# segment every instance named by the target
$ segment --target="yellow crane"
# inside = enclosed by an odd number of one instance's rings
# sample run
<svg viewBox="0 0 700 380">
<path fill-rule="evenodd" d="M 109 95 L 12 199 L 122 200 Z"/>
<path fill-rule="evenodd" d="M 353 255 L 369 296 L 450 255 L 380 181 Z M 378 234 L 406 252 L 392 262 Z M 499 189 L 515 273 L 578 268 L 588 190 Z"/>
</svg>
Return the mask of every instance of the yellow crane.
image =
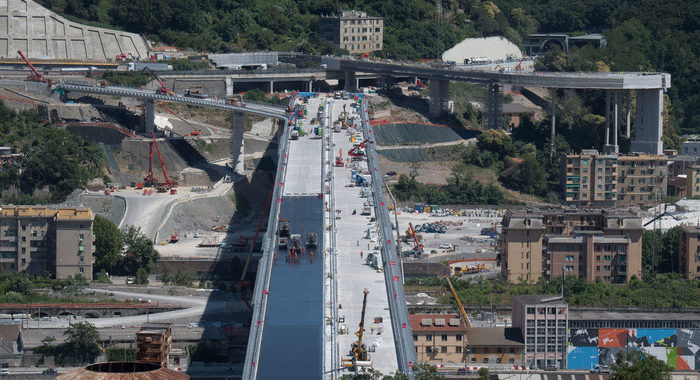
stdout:
<svg viewBox="0 0 700 380">
<path fill-rule="evenodd" d="M 355 333 L 358 337 L 358 340 L 352 344 L 351 355 L 352 353 L 352 358 L 343 360 L 345 367 L 350 368 L 355 368 L 357 371 L 358 362 L 366 362 L 368 358 L 367 350 L 363 342 L 364 328 L 364 323 L 366 308 L 367 296 L 369 292 L 368 289 L 364 289 L 363 294 L 364 294 L 363 301 L 360 324 L 359 325 L 359 330 Z"/>
<path fill-rule="evenodd" d="M 449 275 L 444 276 L 444 277 L 447 281 L 450 288 L 455 299 L 457 303 L 460 314 L 467 328 L 471 328 L 472 327 L 468 316 L 465 310 L 462 305 L 460 300 L 454 287 L 450 279 Z"/>
</svg>

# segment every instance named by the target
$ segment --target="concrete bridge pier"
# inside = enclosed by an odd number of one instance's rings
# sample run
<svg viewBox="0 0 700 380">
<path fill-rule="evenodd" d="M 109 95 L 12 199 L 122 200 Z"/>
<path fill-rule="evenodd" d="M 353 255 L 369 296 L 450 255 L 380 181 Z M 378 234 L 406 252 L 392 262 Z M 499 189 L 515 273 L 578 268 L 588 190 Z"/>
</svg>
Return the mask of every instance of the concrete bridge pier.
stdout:
<svg viewBox="0 0 700 380">
<path fill-rule="evenodd" d="M 626 111 L 625 109 L 626 115 L 626 136 L 628 139 L 631 138 L 631 99 L 632 95 L 631 91 L 626 91 L 625 98 L 626 99 L 625 103 Z"/>
<path fill-rule="evenodd" d="M 274 81 L 271 80 L 269 84 L 269 93 L 273 93 L 274 91 Z"/>
<path fill-rule="evenodd" d="M 345 71 L 344 74 L 344 90 L 349 92 L 353 92 L 357 90 L 359 87 L 359 80 L 356 76 L 356 73 L 351 71 Z"/>
<path fill-rule="evenodd" d="M 144 121 L 147 134 L 155 131 L 155 100 L 145 100 L 144 115 Z"/>
<path fill-rule="evenodd" d="M 550 151 L 550 157 L 553 157 L 555 153 L 555 138 L 556 116 L 556 89 L 550 89 L 551 93 L 551 127 L 550 142 L 551 146 Z"/>
<path fill-rule="evenodd" d="M 449 81 L 445 80 L 430 80 L 430 93 L 429 112 L 430 116 L 439 116 L 445 112 L 447 112 L 449 108 L 449 92 L 448 94 L 449 86 Z"/>
<path fill-rule="evenodd" d="M 233 88 L 233 80 L 231 76 L 226 76 L 224 80 L 225 82 L 225 87 L 226 97 L 232 97 L 234 93 Z"/>
<path fill-rule="evenodd" d="M 308 87 L 307 92 L 313 92 L 313 80 L 309 80 L 308 83 Z"/>
<path fill-rule="evenodd" d="M 619 124 L 619 93 L 616 89 L 611 91 L 606 91 L 605 122 L 605 144 L 603 148 L 603 152 L 608 154 L 617 153 L 619 152 L 618 136 Z M 613 139 L 611 144 L 610 137 L 610 130 L 612 124 L 612 129 Z M 611 111 L 611 105 L 612 107 L 612 114 Z"/>
<path fill-rule="evenodd" d="M 245 175 L 244 158 L 244 142 L 245 116 L 244 112 L 234 111 L 232 114 L 232 165 L 236 174 Z"/>
<path fill-rule="evenodd" d="M 631 151 L 635 152 L 653 154 L 663 154 L 662 134 L 663 122 L 662 114 L 663 110 L 663 89 L 640 89 L 636 91 L 636 111 L 635 138 L 631 145 Z"/>
<path fill-rule="evenodd" d="M 487 91 L 485 99 L 485 105 L 486 109 L 485 116 L 485 123 L 484 127 L 487 129 L 499 129 L 502 127 L 503 113 L 503 108 L 502 87 L 497 83 L 491 83 L 487 85 Z"/>
</svg>

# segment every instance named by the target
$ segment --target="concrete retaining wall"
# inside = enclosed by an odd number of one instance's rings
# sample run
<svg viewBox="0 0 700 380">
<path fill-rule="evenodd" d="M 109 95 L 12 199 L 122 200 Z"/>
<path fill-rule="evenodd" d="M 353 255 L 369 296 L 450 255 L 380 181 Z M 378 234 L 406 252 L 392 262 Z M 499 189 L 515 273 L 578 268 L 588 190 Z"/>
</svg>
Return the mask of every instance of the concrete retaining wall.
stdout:
<svg viewBox="0 0 700 380">
<path fill-rule="evenodd" d="M 150 49 L 148 42 L 138 34 L 88 26 L 72 22 L 30 0 L 0 0 L 0 58 L 19 58 L 16 50 L 21 50 L 28 58 L 71 60 L 113 61 L 118 54 L 129 54 L 133 56 L 146 58 Z"/>
</svg>

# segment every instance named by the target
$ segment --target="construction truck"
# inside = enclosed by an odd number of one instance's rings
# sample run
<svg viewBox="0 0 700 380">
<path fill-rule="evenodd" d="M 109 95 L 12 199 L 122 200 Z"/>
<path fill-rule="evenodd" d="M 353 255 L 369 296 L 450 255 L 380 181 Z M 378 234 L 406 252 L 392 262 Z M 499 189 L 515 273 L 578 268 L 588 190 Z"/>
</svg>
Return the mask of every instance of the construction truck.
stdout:
<svg viewBox="0 0 700 380">
<path fill-rule="evenodd" d="M 368 265 L 380 272 L 383 271 L 383 264 L 380 253 L 378 252 L 375 252 L 368 254 L 366 261 L 367 265 Z"/>
<path fill-rule="evenodd" d="M 282 237 L 289 237 L 290 235 L 290 224 L 288 220 L 284 219 L 281 219 L 279 223 L 279 236 Z"/>
<path fill-rule="evenodd" d="M 480 264 L 476 265 L 469 266 L 469 265 L 460 266 L 456 266 L 452 268 L 452 272 L 453 276 L 460 276 L 466 274 L 471 274 L 478 273 L 486 269 L 484 264 Z"/>
<path fill-rule="evenodd" d="M 299 138 L 299 133 L 297 129 L 293 129 L 290 134 L 290 140 L 298 140 Z"/>
<path fill-rule="evenodd" d="M 368 206 L 363 206 L 363 207 L 360 214 L 366 216 L 370 216 L 371 214 L 371 208 Z"/>
<path fill-rule="evenodd" d="M 291 250 L 296 253 L 300 252 L 302 247 L 302 238 L 300 234 L 292 234 L 290 240 L 291 240 L 290 247 Z"/>
<path fill-rule="evenodd" d="M 189 97 L 193 98 L 204 99 L 208 98 L 208 95 L 205 94 L 200 91 L 200 89 L 195 88 L 193 89 L 187 89 L 184 94 L 185 97 Z"/>
<path fill-rule="evenodd" d="M 342 149 L 339 149 L 339 155 L 336 157 L 335 164 L 336 167 L 343 167 L 344 165 L 344 163 L 342 153 Z"/>
<path fill-rule="evenodd" d="M 339 133 L 340 131 L 341 133 L 341 127 L 342 129 L 341 122 L 339 121 L 335 121 L 333 124 L 333 132 Z"/>
<path fill-rule="evenodd" d="M 318 243 L 318 234 L 315 232 L 308 232 L 306 236 L 306 246 L 310 248 L 316 247 Z"/>
<path fill-rule="evenodd" d="M 288 238 L 286 237 L 279 237 L 278 242 L 278 246 L 280 250 L 286 250 L 288 247 Z"/>
</svg>

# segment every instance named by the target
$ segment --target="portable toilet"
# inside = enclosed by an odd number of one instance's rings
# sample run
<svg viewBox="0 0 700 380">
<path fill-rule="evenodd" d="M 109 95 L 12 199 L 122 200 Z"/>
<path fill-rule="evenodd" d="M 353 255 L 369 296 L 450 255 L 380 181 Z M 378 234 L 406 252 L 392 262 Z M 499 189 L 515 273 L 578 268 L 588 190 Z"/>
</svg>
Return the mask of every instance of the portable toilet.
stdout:
<svg viewBox="0 0 700 380">
<path fill-rule="evenodd" d="M 431 204 L 430 207 L 433 212 L 437 212 L 439 209 L 438 205 L 434 204 Z"/>
<path fill-rule="evenodd" d="M 415 211 L 422 213 L 424 210 L 424 205 L 421 203 L 415 203 Z"/>
<path fill-rule="evenodd" d="M 423 210 L 422 212 L 426 213 L 430 213 L 431 211 L 431 206 L 429 205 L 425 205 L 424 207 L 423 205 Z"/>
</svg>

